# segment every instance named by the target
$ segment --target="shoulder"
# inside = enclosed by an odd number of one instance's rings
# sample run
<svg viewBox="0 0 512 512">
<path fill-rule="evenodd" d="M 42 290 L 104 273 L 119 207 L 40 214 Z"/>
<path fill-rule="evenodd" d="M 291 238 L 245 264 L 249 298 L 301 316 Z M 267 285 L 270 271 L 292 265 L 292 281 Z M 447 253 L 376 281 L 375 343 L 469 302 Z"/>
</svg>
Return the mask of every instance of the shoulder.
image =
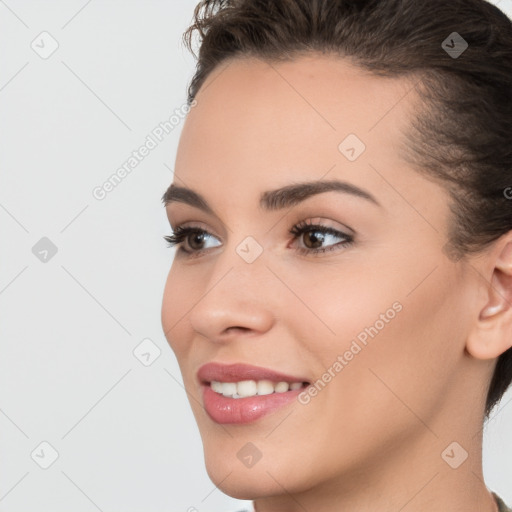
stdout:
<svg viewBox="0 0 512 512">
<path fill-rule="evenodd" d="M 499 512 L 512 512 L 512 509 L 508 507 L 502 499 L 494 492 L 492 492 L 493 496 L 495 497 L 499 507 Z"/>
</svg>

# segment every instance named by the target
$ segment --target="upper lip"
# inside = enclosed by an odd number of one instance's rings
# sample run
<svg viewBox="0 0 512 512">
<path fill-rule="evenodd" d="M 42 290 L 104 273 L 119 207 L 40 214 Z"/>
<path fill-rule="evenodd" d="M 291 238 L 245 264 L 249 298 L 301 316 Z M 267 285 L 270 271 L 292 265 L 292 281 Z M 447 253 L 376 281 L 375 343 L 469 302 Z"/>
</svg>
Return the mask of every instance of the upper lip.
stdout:
<svg viewBox="0 0 512 512">
<path fill-rule="evenodd" d="M 203 365 L 198 369 L 197 376 L 200 382 L 204 383 L 208 383 L 212 381 L 227 382 L 237 382 L 245 380 L 270 380 L 276 382 L 286 382 L 290 383 L 299 382 L 307 382 L 307 379 L 299 376 L 292 376 L 266 368 L 246 364 L 242 363 L 226 364 L 216 362 L 212 362 Z"/>
</svg>

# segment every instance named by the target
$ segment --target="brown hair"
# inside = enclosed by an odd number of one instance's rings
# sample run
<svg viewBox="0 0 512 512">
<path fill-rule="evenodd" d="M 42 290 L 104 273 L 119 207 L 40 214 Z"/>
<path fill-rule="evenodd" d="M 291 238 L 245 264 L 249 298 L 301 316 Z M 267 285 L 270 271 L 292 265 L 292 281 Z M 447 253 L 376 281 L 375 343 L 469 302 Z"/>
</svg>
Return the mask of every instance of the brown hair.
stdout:
<svg viewBox="0 0 512 512">
<path fill-rule="evenodd" d="M 187 103 L 191 104 L 208 75 L 223 61 L 230 58 L 258 57 L 269 62 L 288 60 L 312 52 L 327 53 L 350 59 L 353 63 L 379 76 L 414 79 L 421 104 L 405 137 L 404 158 L 419 172 L 432 179 L 441 181 L 450 193 L 452 217 L 447 253 L 456 259 L 484 249 L 512 228 L 512 203 L 505 192 L 512 184 L 512 24 L 510 19 L 494 5 L 483 0 L 310 0 L 203 0 L 195 7 L 193 23 L 182 36 L 186 46 L 198 59 L 195 73 L 189 85 Z M 485 410 L 486 418 L 512 382 L 512 348 L 499 357 L 488 389 Z M 192 35 L 197 30 L 201 40 L 198 58 L 192 50 Z M 453 41 L 465 41 L 468 46 L 461 54 L 450 53 L 449 49 L 459 43 Z"/>
</svg>

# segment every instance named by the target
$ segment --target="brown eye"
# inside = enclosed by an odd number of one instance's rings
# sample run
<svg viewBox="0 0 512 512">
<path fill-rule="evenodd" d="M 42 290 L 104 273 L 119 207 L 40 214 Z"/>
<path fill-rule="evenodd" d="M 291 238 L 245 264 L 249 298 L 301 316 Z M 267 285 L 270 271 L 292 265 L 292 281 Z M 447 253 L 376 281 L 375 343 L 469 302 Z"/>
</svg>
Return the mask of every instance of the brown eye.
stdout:
<svg viewBox="0 0 512 512">
<path fill-rule="evenodd" d="M 193 232 L 188 235 L 187 235 L 185 239 L 189 241 L 189 245 L 192 249 L 193 250 L 200 250 L 202 249 L 201 244 L 204 243 L 205 233 L 203 232 Z"/>
<path fill-rule="evenodd" d="M 212 234 L 205 230 L 195 227 L 187 227 L 177 226 L 174 230 L 173 234 L 169 236 L 164 236 L 164 239 L 168 242 L 168 246 L 171 247 L 177 246 L 179 252 L 191 254 L 199 254 L 209 249 L 202 246 L 209 238 L 215 238 Z M 191 248 L 183 247 L 187 245 Z"/>
<path fill-rule="evenodd" d="M 323 246 L 321 245 L 325 239 L 325 235 L 323 234 L 318 235 L 322 231 L 316 230 L 310 230 L 305 233 L 303 238 L 305 246 L 312 249 Z"/>
<path fill-rule="evenodd" d="M 303 243 L 304 247 L 297 247 L 297 251 L 306 254 L 312 254 L 321 253 L 346 247 L 350 245 L 354 242 L 353 236 L 342 232 L 330 227 L 303 222 L 294 226 L 290 229 L 290 234 L 294 235 L 298 241 Z M 334 243 L 324 246 L 324 244 L 332 240 Z M 336 239 L 341 239 L 341 242 L 336 243 Z"/>
</svg>

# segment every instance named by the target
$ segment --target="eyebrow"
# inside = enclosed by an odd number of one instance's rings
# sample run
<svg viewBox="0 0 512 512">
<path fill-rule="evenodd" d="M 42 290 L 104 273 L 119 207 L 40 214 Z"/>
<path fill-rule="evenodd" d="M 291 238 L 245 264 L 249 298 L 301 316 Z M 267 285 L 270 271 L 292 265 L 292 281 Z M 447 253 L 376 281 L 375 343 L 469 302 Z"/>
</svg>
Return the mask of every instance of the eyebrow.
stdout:
<svg viewBox="0 0 512 512">
<path fill-rule="evenodd" d="M 320 180 L 287 185 L 277 189 L 264 192 L 261 194 L 259 203 L 261 208 L 265 210 L 272 211 L 283 209 L 293 206 L 301 202 L 314 195 L 331 191 L 336 191 L 355 196 L 371 202 L 380 207 L 383 207 L 372 194 L 354 185 L 347 182 L 336 180 Z M 162 201 L 165 206 L 173 202 L 179 202 L 184 203 L 210 214 L 215 215 L 213 210 L 204 197 L 195 191 L 189 188 L 171 184 L 162 197 Z"/>
</svg>

